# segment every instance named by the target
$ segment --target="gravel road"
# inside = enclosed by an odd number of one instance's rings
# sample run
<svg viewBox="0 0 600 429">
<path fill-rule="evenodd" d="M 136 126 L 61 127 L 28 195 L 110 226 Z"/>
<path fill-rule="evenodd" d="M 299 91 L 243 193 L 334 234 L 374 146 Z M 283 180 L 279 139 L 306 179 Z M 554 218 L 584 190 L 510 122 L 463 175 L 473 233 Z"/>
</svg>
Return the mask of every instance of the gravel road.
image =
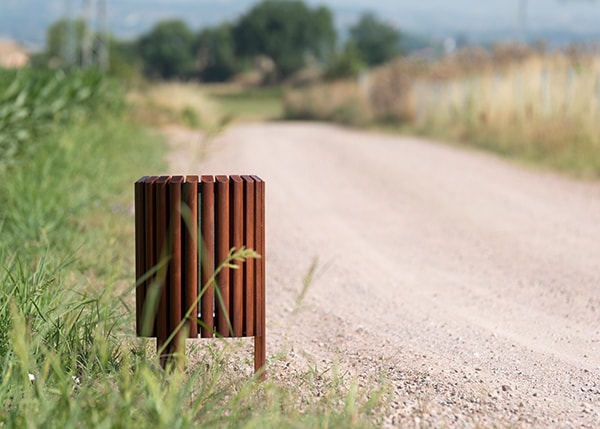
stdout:
<svg viewBox="0 0 600 429">
<path fill-rule="evenodd" d="M 172 145 L 171 166 L 174 174 L 257 174 L 267 181 L 267 344 L 269 355 L 285 349 L 284 367 L 289 368 L 307 358 L 324 369 L 334 361 L 365 385 L 382 377 L 393 386 L 391 405 L 380 425 L 390 427 L 600 427 L 600 202 L 600 184 L 580 182 L 527 169 L 484 154 L 413 138 L 387 136 L 312 123 L 270 123 L 237 125 L 209 145 L 210 157 L 199 161 L 201 139 L 193 133 L 175 129 L 167 130 Z M 299 307 L 297 303 L 307 271 L 318 260 L 314 279 Z"/>
</svg>

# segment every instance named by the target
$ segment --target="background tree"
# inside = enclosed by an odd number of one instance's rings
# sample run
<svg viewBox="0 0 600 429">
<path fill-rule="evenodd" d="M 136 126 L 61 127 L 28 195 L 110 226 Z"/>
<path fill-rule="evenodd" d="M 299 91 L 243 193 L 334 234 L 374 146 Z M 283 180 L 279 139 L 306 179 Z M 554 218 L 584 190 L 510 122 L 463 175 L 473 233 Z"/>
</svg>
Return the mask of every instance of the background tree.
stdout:
<svg viewBox="0 0 600 429">
<path fill-rule="evenodd" d="M 62 19 L 53 23 L 47 30 L 46 55 L 48 60 L 54 61 L 58 60 L 62 66 L 73 66 L 80 63 L 82 54 L 83 39 L 86 32 L 86 25 L 84 21 L 80 20 L 72 20 Z"/>
<path fill-rule="evenodd" d="M 365 65 L 356 47 L 352 42 L 347 42 L 344 47 L 343 50 L 331 56 L 330 61 L 324 73 L 324 78 L 330 80 L 353 78 L 357 77 L 365 67 Z"/>
<path fill-rule="evenodd" d="M 266 55 L 272 59 L 282 77 L 286 77 L 305 66 L 308 58 L 312 57 L 319 61 L 323 61 L 334 51 L 336 36 L 332 15 L 329 9 L 322 7 L 313 10 L 309 8 L 301 1 L 282 1 L 266 0 L 254 7 L 240 19 L 234 28 L 234 35 L 237 51 L 241 56 L 249 56 Z"/>
<path fill-rule="evenodd" d="M 141 37 L 138 42 L 138 46 L 139 54 L 142 60 L 145 73 L 151 77 L 157 77 L 165 79 L 182 78 L 187 77 L 192 74 L 194 67 L 194 54 L 195 38 L 194 34 L 188 27 L 186 23 L 180 20 L 171 20 L 158 23 L 149 33 Z"/>
<path fill-rule="evenodd" d="M 230 24 L 223 24 L 214 28 L 208 28 L 200 32 L 197 41 L 197 53 L 200 66 L 200 77 L 206 81 L 224 81 L 228 80 L 238 72 L 240 67 L 236 55 L 232 27 Z"/>
<path fill-rule="evenodd" d="M 357 23 L 350 28 L 350 40 L 355 46 L 363 60 L 370 66 L 378 65 L 388 61 L 400 53 L 399 51 L 400 33 L 391 25 L 378 20 L 372 13 L 364 13 Z"/>
<path fill-rule="evenodd" d="M 129 41 L 121 40 L 111 37 L 109 40 L 109 66 L 108 71 L 110 75 L 114 76 L 129 85 L 135 85 L 142 81 L 142 70 L 143 64 L 138 52 L 138 45 L 136 41 Z"/>
</svg>

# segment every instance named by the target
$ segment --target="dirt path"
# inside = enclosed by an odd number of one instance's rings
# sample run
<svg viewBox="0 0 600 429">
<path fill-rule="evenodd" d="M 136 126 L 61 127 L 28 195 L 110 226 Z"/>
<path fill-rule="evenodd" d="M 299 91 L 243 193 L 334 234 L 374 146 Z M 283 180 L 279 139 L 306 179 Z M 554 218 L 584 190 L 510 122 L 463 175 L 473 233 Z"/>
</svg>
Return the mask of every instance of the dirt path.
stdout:
<svg viewBox="0 0 600 429">
<path fill-rule="evenodd" d="M 306 355 L 323 367 L 335 361 L 367 384 L 383 373 L 393 385 L 394 399 L 384 425 L 469 427 L 476 426 L 597 427 L 600 423 L 600 190 L 600 186 L 528 171 L 489 156 L 409 138 L 376 135 L 319 124 L 279 123 L 236 126 L 213 143 L 214 153 L 205 161 L 197 161 L 188 147 L 201 139 L 181 130 L 171 130 L 173 172 L 196 174 L 258 174 L 267 181 L 268 349 L 273 353 L 287 346 L 288 360 L 294 365 L 294 356 Z M 317 275 L 305 298 L 300 313 L 291 316 L 305 276 L 314 259 L 318 258 Z"/>
</svg>

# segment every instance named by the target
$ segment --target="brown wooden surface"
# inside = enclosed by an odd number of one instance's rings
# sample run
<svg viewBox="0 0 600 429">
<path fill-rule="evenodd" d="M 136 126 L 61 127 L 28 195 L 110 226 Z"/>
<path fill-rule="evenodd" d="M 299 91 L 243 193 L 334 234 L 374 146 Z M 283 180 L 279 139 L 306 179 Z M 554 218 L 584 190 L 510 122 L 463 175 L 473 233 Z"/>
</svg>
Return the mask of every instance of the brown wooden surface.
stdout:
<svg viewBox="0 0 600 429">
<path fill-rule="evenodd" d="M 214 321 L 215 303 L 214 285 L 211 280 L 214 273 L 215 253 L 215 207 L 214 190 L 215 186 L 213 176 L 206 175 L 201 177 L 201 208 L 200 212 L 201 234 L 202 241 L 201 246 L 201 282 L 199 286 L 200 291 L 204 290 L 201 299 L 201 312 L 203 324 L 200 335 L 204 338 L 212 338 L 215 325 Z"/>
<path fill-rule="evenodd" d="M 254 336 L 255 314 L 255 288 L 254 269 L 256 261 L 254 258 L 249 258 L 243 265 L 244 303 L 244 336 Z M 255 219 L 255 187 L 254 181 L 251 176 L 242 176 L 244 183 L 244 245 L 247 249 L 251 249 L 255 250 L 255 229 L 254 225 Z"/>
<path fill-rule="evenodd" d="M 155 227 L 156 210 L 155 203 L 155 184 L 159 176 L 152 176 L 147 178 L 144 184 L 145 214 L 145 242 L 146 246 L 145 253 L 145 267 L 147 271 L 154 269 L 158 259 L 156 246 Z M 147 331 L 142 333 L 145 336 L 156 337 L 156 305 L 152 308 L 147 308 L 151 303 L 145 302 L 142 311 L 142 318 L 147 314 L 150 320 L 146 321 L 142 319 L 142 325 L 148 324 Z M 156 272 L 145 281 L 146 296 L 148 296 L 149 289 L 153 284 L 156 278 Z"/>
<path fill-rule="evenodd" d="M 183 203 L 188 210 L 187 212 L 188 216 L 183 219 L 184 223 L 182 227 L 184 232 L 183 235 L 183 258 L 182 258 L 184 274 L 184 314 L 191 310 L 187 326 L 189 339 L 198 337 L 198 325 L 197 321 L 198 313 L 198 306 L 197 302 L 198 294 L 198 233 L 199 229 L 198 224 L 198 176 L 187 176 L 186 181 L 183 186 Z"/>
<path fill-rule="evenodd" d="M 151 269 L 161 268 L 148 281 L 140 282 L 136 290 L 136 330 L 138 335 L 156 335 L 159 350 L 181 323 L 186 312 L 191 308 L 189 337 L 212 337 L 215 332 L 224 337 L 255 336 L 255 371 L 264 367 L 266 355 L 265 344 L 265 182 L 256 176 L 223 176 L 190 176 L 160 176 L 144 177 L 135 182 L 136 260 L 136 277 L 138 281 Z M 212 282 L 216 268 L 225 262 L 231 248 L 238 252 L 242 247 L 253 249 L 260 255 L 260 259 L 249 259 L 243 262 L 233 261 L 240 269 L 222 268 L 216 276 L 217 293 Z M 151 285 L 159 286 L 156 321 L 150 323 L 150 333 L 143 332 L 143 316 Z M 178 341 L 178 332 L 160 356 L 161 365 L 165 366 L 170 356 L 181 351 L 175 348 L 184 341 Z M 198 294 L 201 290 L 200 308 L 202 327 L 198 329 Z"/>
<path fill-rule="evenodd" d="M 255 233 L 256 247 L 257 252 L 262 256 L 256 265 L 255 275 L 256 283 L 256 295 L 255 299 L 256 305 L 255 360 L 255 372 L 264 367 L 266 359 L 266 347 L 265 340 L 266 336 L 265 327 L 265 307 L 266 301 L 265 292 L 265 261 L 266 257 L 265 248 L 265 183 L 258 176 L 252 176 L 255 181 L 256 205 L 255 209 L 256 219 L 255 223 L 256 227 Z"/>
<path fill-rule="evenodd" d="M 181 323 L 183 318 L 183 313 L 182 309 L 183 305 L 182 268 L 182 230 L 181 207 L 183 176 L 174 176 L 168 183 L 169 221 L 168 233 L 169 231 L 168 245 L 170 248 L 170 254 L 168 284 L 166 288 L 168 292 L 169 312 L 169 335 L 173 332 L 177 331 L 177 335 L 173 340 L 174 346 L 178 347 L 180 343 L 178 327 Z"/>
<path fill-rule="evenodd" d="M 227 258 L 230 246 L 229 182 L 229 178 L 226 176 L 216 176 L 215 199 L 215 266 L 217 267 L 223 263 Z M 216 324 L 217 330 L 222 337 L 230 337 L 230 322 L 229 318 L 230 300 L 229 268 L 223 267 L 217 275 L 217 285 L 219 293 L 216 297 L 215 301 L 216 311 Z"/>
<path fill-rule="evenodd" d="M 244 209 L 243 204 L 243 182 L 240 176 L 232 175 L 230 178 L 230 235 L 231 242 L 229 246 L 238 251 L 242 248 L 243 244 Z M 230 318 L 233 328 L 233 336 L 240 337 L 243 335 L 243 323 L 244 317 L 243 312 L 244 308 L 243 271 L 243 267 L 241 262 L 235 260 L 234 264 L 239 268 L 230 270 L 231 300 Z"/>
<path fill-rule="evenodd" d="M 157 273 L 157 279 L 160 283 L 160 291 L 157 315 L 157 348 L 161 348 L 165 344 L 170 333 L 169 328 L 169 307 L 168 300 L 169 294 L 167 278 L 167 268 L 163 265 L 168 258 L 167 238 L 168 222 L 168 191 L 167 184 L 169 176 L 162 176 L 156 181 L 155 192 L 156 215 L 155 224 L 157 261 L 161 266 Z M 164 363 L 164 355 L 160 358 Z M 169 352 L 165 350 L 163 355 Z"/>
<path fill-rule="evenodd" d="M 135 257 L 136 263 L 135 267 L 136 273 L 136 332 L 137 336 L 142 336 L 142 316 L 143 306 L 146 296 L 146 283 L 139 281 L 147 271 L 145 253 L 146 246 L 145 239 L 145 216 L 144 193 L 144 183 L 147 177 L 145 176 L 135 182 L 134 190 L 135 212 Z"/>
</svg>

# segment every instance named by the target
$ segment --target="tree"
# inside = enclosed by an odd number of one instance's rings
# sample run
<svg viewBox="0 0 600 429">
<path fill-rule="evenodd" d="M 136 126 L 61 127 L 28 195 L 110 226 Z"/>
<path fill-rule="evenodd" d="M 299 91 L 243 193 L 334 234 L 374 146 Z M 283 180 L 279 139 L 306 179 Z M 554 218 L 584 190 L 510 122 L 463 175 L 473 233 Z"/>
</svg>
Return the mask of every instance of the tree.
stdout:
<svg viewBox="0 0 600 429">
<path fill-rule="evenodd" d="M 193 72 L 194 64 L 194 51 L 195 37 L 192 31 L 188 27 L 186 23 L 180 20 L 171 20 L 158 23 L 149 33 L 141 37 L 138 42 L 139 53 L 144 65 L 144 70 L 147 75 L 153 77 L 158 77 L 166 79 L 181 78 L 189 76 Z"/>
<path fill-rule="evenodd" d="M 370 66 L 374 66 L 389 61 L 395 56 L 399 54 L 400 33 L 391 25 L 378 20 L 372 13 L 364 13 L 357 23 L 350 28 L 350 40 L 356 47 L 362 59 Z"/>
<path fill-rule="evenodd" d="M 53 59 L 60 60 L 61 65 L 73 66 L 80 63 L 82 52 L 83 39 L 87 30 L 85 22 L 81 20 L 72 20 L 62 19 L 55 22 L 48 28 L 47 33 L 46 54 L 49 59 Z"/>
<path fill-rule="evenodd" d="M 121 40 L 111 37 L 109 40 L 109 57 L 110 61 L 108 70 L 109 74 L 128 84 L 136 84 L 140 82 L 142 77 L 142 63 L 138 53 L 137 41 L 127 41 Z"/>
<path fill-rule="evenodd" d="M 351 42 L 347 42 L 342 51 L 333 55 L 332 56 L 324 74 L 325 79 L 332 80 L 341 79 L 356 78 L 364 68 L 364 63 L 355 45 Z"/>
<path fill-rule="evenodd" d="M 200 75 L 203 80 L 208 81 L 225 81 L 231 78 L 239 69 L 239 63 L 236 56 L 234 39 L 231 24 L 223 24 L 217 27 L 204 29 L 199 35 L 197 41 L 197 49 L 200 66 Z"/>
<path fill-rule="evenodd" d="M 242 56 L 249 56 L 266 55 L 272 59 L 282 77 L 287 77 L 304 66 L 310 56 L 318 61 L 324 61 L 334 51 L 336 35 L 330 10 L 324 7 L 320 7 L 314 10 L 309 8 L 301 1 L 287 1 L 265 0 L 254 7 L 238 21 L 234 28 L 234 36 L 238 54 Z"/>
</svg>

